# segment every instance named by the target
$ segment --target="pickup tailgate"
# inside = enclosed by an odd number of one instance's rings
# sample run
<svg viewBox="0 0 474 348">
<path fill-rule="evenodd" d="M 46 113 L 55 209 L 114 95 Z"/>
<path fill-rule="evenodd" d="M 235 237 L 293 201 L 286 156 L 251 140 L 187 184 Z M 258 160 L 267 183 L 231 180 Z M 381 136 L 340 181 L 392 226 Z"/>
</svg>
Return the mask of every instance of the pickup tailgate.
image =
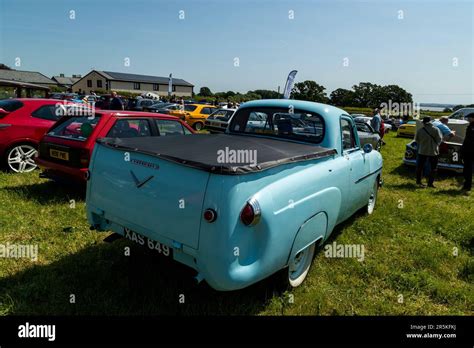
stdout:
<svg viewBox="0 0 474 348">
<path fill-rule="evenodd" d="M 129 228 L 137 225 L 141 227 L 143 231 L 149 231 L 147 237 L 158 240 L 160 235 L 196 249 L 198 248 L 200 224 L 202 219 L 202 206 L 210 173 L 128 149 L 117 148 L 98 142 L 95 147 L 90 168 L 91 174 L 88 185 L 87 204 L 104 212 L 104 218 L 120 223 Z"/>
</svg>

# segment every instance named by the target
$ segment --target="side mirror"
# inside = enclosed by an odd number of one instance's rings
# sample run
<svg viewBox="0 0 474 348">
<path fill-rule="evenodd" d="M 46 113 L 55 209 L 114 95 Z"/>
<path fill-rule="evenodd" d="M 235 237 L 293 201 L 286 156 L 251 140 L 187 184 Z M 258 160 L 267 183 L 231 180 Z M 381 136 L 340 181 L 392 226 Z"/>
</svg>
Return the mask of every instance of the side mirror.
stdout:
<svg viewBox="0 0 474 348">
<path fill-rule="evenodd" d="M 363 148 L 364 153 L 370 153 L 373 149 L 373 148 L 372 144 L 368 143 L 364 145 Z"/>
</svg>

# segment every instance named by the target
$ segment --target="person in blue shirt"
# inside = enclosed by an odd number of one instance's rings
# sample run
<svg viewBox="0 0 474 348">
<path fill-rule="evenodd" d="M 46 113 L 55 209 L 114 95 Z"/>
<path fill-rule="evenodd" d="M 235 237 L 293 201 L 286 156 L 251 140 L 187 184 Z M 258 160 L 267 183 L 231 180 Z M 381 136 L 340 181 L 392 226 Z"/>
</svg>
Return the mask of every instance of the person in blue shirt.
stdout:
<svg viewBox="0 0 474 348">
<path fill-rule="evenodd" d="M 446 140 L 454 136 L 455 132 L 451 130 L 448 126 L 449 118 L 445 116 L 443 116 L 438 120 L 432 121 L 433 125 L 437 127 L 441 132 L 444 140 Z"/>
</svg>

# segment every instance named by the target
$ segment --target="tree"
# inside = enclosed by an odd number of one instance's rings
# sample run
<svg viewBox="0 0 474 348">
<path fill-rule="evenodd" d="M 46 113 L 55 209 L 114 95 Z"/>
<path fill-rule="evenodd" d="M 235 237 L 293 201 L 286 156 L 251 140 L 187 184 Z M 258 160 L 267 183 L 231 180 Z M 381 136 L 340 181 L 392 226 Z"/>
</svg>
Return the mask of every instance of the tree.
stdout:
<svg viewBox="0 0 474 348">
<path fill-rule="evenodd" d="M 11 68 L 6 65 L 2 63 L 0 63 L 0 70 L 12 70 Z"/>
<path fill-rule="evenodd" d="M 280 99 L 282 96 L 282 94 L 277 92 L 278 91 L 260 89 L 259 90 L 249 91 L 248 90 L 247 94 L 256 94 L 260 96 L 261 97 L 257 99 Z"/>
<path fill-rule="evenodd" d="M 327 102 L 328 100 L 325 90 L 326 88 L 323 86 L 318 84 L 314 81 L 310 80 L 305 80 L 307 81 L 296 83 L 294 86 L 291 93 L 291 98 L 294 99 L 311 101 L 318 102 Z"/>
<path fill-rule="evenodd" d="M 208 97 L 213 96 L 212 92 L 211 91 L 208 87 L 201 87 L 200 90 L 199 94 L 198 94 L 199 96 Z"/>
<path fill-rule="evenodd" d="M 380 92 L 380 86 L 367 82 L 360 82 L 359 85 L 355 85 L 352 87 L 354 91 L 354 100 L 355 106 L 362 107 L 373 107 L 374 102 L 374 96 Z M 377 97 L 375 99 L 379 98 Z"/>
<path fill-rule="evenodd" d="M 354 91 L 349 90 L 341 88 L 339 88 L 335 90 L 330 94 L 330 101 L 332 105 L 341 106 L 355 106 L 355 95 Z"/>
</svg>

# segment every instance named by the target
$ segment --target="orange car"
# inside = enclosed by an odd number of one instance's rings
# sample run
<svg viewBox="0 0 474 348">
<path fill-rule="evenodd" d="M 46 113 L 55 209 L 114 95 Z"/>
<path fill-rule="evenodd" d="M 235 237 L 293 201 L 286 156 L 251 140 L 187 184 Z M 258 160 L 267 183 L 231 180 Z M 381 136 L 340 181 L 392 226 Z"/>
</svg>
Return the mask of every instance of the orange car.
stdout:
<svg viewBox="0 0 474 348">
<path fill-rule="evenodd" d="M 210 114 L 217 110 L 217 108 L 211 105 L 199 104 L 185 104 L 184 107 L 184 120 L 193 128 L 198 131 L 203 129 L 205 121 Z M 180 117 L 183 115 L 174 115 Z"/>
</svg>

